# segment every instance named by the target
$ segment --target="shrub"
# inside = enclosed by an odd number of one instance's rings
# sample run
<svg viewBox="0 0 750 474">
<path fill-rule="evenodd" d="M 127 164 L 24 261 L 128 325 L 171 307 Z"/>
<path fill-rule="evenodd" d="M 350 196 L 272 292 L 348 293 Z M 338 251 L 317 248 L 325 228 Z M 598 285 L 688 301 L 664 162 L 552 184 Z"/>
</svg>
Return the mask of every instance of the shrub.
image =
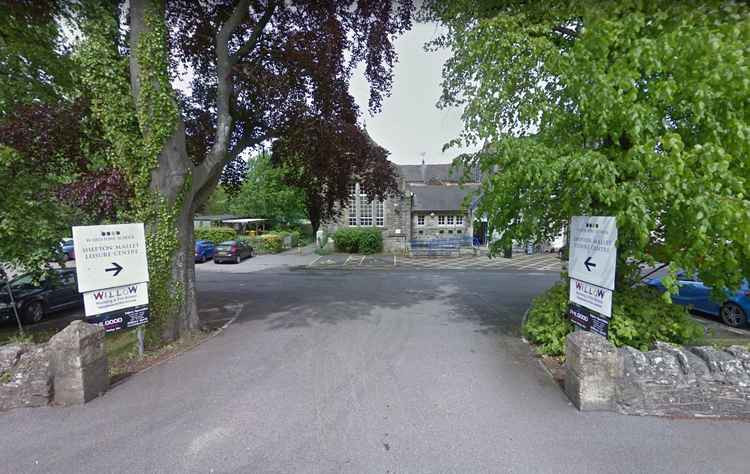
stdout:
<svg viewBox="0 0 750 474">
<path fill-rule="evenodd" d="M 382 233 L 377 229 L 371 228 L 369 229 L 359 229 L 358 242 L 358 249 L 359 253 L 370 254 L 381 252 L 383 248 L 383 242 Z"/>
<path fill-rule="evenodd" d="M 564 283 L 558 283 L 546 292 L 534 299 L 528 313 L 523 330 L 524 336 L 530 341 L 538 345 L 539 353 L 550 355 L 560 355 L 564 353 L 564 345 L 567 334 L 573 330 L 573 325 L 567 318 L 568 298 L 568 289 Z"/>
<path fill-rule="evenodd" d="M 687 344 L 695 341 L 703 335 L 703 328 L 692 319 L 684 306 L 675 305 L 665 302 L 657 291 L 648 287 L 641 286 L 615 292 L 613 299 L 612 317 L 607 338 L 617 346 L 627 345 L 644 351 L 650 349 L 655 341 L 663 341 L 678 344 Z M 565 338 L 573 329 L 573 324 L 569 322 L 567 314 L 568 302 L 568 290 L 567 283 L 559 283 L 533 301 L 523 330 L 525 337 L 538 346 L 539 353 L 550 355 L 563 355 L 565 347 Z"/>
<path fill-rule="evenodd" d="M 338 230 L 334 233 L 333 238 L 337 250 L 341 252 L 371 254 L 381 252 L 383 248 L 383 239 L 380 230 L 373 228 L 343 228 Z"/>
<path fill-rule="evenodd" d="M 282 237 L 278 234 L 272 233 L 269 233 L 258 236 L 244 236 L 238 237 L 238 240 L 242 240 L 248 242 L 253 248 L 257 256 L 260 254 L 279 253 L 283 250 L 282 243 Z"/>
<path fill-rule="evenodd" d="M 337 252 L 338 251 L 350 253 L 357 253 L 358 249 L 358 229 L 354 228 L 341 228 L 336 231 L 332 237 L 334 241 Z"/>
<path fill-rule="evenodd" d="M 237 235 L 235 230 L 230 227 L 203 227 L 194 229 L 194 236 L 195 240 L 207 240 L 217 244 L 223 241 L 234 240 Z"/>
<path fill-rule="evenodd" d="M 278 234 L 269 233 L 260 236 L 260 240 L 262 241 L 263 248 L 269 253 L 280 253 L 283 249 L 283 244 L 282 237 Z"/>
</svg>

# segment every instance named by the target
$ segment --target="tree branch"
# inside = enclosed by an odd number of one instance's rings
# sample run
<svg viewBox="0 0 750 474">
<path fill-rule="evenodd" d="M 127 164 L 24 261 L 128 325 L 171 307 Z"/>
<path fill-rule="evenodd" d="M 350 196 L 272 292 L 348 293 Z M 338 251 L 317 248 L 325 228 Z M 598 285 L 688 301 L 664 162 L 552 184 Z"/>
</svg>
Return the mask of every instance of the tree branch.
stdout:
<svg viewBox="0 0 750 474">
<path fill-rule="evenodd" d="M 574 38 L 578 38 L 579 34 L 576 30 L 562 26 L 557 26 L 553 28 L 553 32 L 560 33 L 560 34 Z"/>
<path fill-rule="evenodd" d="M 258 41 L 265 27 L 270 20 L 276 7 L 276 0 L 268 0 L 266 10 L 256 26 L 256 27 L 250 37 L 238 50 L 231 58 L 232 63 L 235 64 L 246 54 L 254 48 Z"/>
<path fill-rule="evenodd" d="M 208 155 L 194 170 L 193 181 L 196 189 L 202 189 L 206 184 L 213 182 L 228 158 L 227 153 L 234 123 L 231 114 L 231 101 L 234 95 L 233 75 L 231 70 L 232 62 L 229 52 L 229 42 L 233 33 L 239 26 L 248 13 L 250 0 L 240 0 L 235 7 L 231 15 L 216 33 L 216 63 L 217 85 L 216 105 L 217 121 L 214 142 Z"/>
</svg>

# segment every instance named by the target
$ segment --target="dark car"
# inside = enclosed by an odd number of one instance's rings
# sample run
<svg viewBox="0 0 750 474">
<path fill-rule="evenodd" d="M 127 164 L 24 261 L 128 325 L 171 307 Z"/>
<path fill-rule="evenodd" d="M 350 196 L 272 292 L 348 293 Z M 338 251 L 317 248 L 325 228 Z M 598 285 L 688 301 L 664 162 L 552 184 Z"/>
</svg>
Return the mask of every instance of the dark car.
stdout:
<svg viewBox="0 0 750 474">
<path fill-rule="evenodd" d="M 74 260 L 75 258 L 74 243 L 73 239 L 67 238 L 61 241 L 60 244 L 62 255 L 64 261 L 70 260 Z"/>
<path fill-rule="evenodd" d="M 238 263 L 244 258 L 248 258 L 254 256 L 254 250 L 248 243 L 242 240 L 236 240 L 232 241 L 227 241 L 219 243 L 216 247 L 216 251 L 214 255 L 214 261 L 216 264 L 225 262 Z"/>
<path fill-rule="evenodd" d="M 48 314 L 56 311 L 83 305 L 82 296 L 78 293 L 75 269 L 56 269 L 51 275 L 35 284 L 31 275 L 27 274 L 18 277 L 10 281 L 10 285 L 19 314 L 25 323 L 35 323 L 40 321 Z M 15 318 L 5 283 L 3 282 L 0 292 L 0 322 L 4 322 Z"/>
<path fill-rule="evenodd" d="M 214 257 L 215 251 L 215 247 L 213 242 L 206 240 L 197 240 L 195 243 L 195 262 L 204 262 Z"/>
</svg>

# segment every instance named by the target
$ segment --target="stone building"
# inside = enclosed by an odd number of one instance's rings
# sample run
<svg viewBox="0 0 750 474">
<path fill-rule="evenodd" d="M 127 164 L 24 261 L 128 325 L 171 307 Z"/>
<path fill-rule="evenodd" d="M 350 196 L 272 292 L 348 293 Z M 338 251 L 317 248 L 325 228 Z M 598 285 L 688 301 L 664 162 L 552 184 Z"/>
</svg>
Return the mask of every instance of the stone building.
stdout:
<svg viewBox="0 0 750 474">
<path fill-rule="evenodd" d="M 366 194 L 362 194 L 357 182 L 350 187 L 350 203 L 337 220 L 326 225 L 329 234 L 342 227 L 376 227 L 382 231 L 385 251 L 397 253 L 408 252 L 412 242 L 433 239 L 462 239 L 470 245 L 474 236 L 473 229 L 473 196 L 479 187 L 480 177 L 478 170 L 469 170 L 449 164 L 426 164 L 419 165 L 395 165 L 398 175 L 400 195 L 388 197 L 385 201 L 370 200 Z"/>
</svg>

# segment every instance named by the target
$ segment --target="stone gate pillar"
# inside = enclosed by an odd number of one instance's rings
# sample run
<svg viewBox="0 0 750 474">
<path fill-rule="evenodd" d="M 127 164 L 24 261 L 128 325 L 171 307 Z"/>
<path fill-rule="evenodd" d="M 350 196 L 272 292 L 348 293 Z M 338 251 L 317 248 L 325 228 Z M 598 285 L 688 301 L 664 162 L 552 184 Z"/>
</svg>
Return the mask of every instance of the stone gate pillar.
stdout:
<svg viewBox="0 0 750 474">
<path fill-rule="evenodd" d="M 582 411 L 613 411 L 615 407 L 617 380 L 622 376 L 623 360 L 615 346 L 604 337 L 585 331 L 575 331 L 567 336 L 566 343 L 566 355 L 565 392 L 576 407 Z"/>
<path fill-rule="evenodd" d="M 51 368 L 53 379 L 54 403 L 64 405 L 82 404 L 102 394 L 107 390 L 109 382 L 109 371 L 107 357 L 104 345 L 104 338 L 105 332 L 103 328 L 80 321 L 74 321 L 63 330 L 51 338 L 49 344 Z"/>
</svg>

